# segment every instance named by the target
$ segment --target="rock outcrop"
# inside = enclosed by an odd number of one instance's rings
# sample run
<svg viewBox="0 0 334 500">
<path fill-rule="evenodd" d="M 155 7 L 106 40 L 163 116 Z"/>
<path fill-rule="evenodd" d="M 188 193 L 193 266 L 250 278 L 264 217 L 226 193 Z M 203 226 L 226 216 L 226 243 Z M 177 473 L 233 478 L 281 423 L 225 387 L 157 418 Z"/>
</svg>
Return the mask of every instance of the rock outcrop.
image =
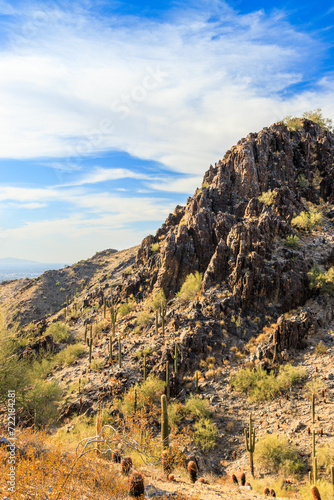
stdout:
<svg viewBox="0 0 334 500">
<path fill-rule="evenodd" d="M 289 131 L 283 123 L 276 124 L 257 133 L 250 134 L 225 153 L 225 157 L 205 173 L 202 186 L 187 202 L 185 207 L 178 206 L 154 236 L 149 236 L 142 241 L 131 276 L 125 276 L 119 290 L 124 298 L 131 293 L 140 300 L 143 295 L 143 283 L 147 291 L 162 288 L 169 299 L 178 292 L 187 275 L 196 271 L 203 273 L 203 291 L 213 286 L 225 285 L 232 296 L 235 307 L 243 309 L 251 308 L 264 313 L 269 304 L 275 303 L 278 315 L 303 304 L 308 299 L 307 273 L 312 263 L 308 256 L 284 246 L 283 241 L 295 232 L 290 224 L 292 218 L 304 210 L 308 210 L 307 202 L 319 203 L 320 197 L 329 202 L 334 201 L 334 140 L 332 135 L 310 120 L 302 120 L 302 131 Z M 270 189 L 272 193 L 269 205 L 259 201 L 259 196 Z M 154 248 L 158 243 L 159 249 Z"/>
</svg>

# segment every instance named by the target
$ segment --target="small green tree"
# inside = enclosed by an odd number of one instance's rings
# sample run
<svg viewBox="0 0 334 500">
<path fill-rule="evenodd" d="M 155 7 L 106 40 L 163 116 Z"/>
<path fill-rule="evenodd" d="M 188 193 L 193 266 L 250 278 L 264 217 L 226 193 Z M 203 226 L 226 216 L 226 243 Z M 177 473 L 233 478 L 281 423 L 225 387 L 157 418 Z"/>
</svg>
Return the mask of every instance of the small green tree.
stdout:
<svg viewBox="0 0 334 500">
<path fill-rule="evenodd" d="M 317 108 L 317 109 L 309 111 L 304 112 L 302 116 L 303 118 L 308 119 L 320 125 L 323 129 L 333 132 L 333 124 L 332 119 L 326 118 L 324 118 L 322 112 L 321 108 Z"/>
<path fill-rule="evenodd" d="M 185 304 L 193 300 L 197 294 L 201 290 L 202 284 L 202 278 L 203 280 L 202 274 L 197 271 L 193 275 L 192 273 L 187 276 L 180 290 L 176 295 L 176 296 L 180 302 Z"/>
</svg>

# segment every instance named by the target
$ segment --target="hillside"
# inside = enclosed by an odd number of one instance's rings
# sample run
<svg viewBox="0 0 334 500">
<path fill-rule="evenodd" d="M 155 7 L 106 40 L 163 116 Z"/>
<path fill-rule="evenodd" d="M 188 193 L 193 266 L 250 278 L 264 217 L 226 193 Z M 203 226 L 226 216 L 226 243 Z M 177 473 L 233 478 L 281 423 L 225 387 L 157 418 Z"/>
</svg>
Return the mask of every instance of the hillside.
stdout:
<svg viewBox="0 0 334 500">
<path fill-rule="evenodd" d="M 93 435 L 96 416 L 104 409 L 104 419 L 127 429 L 126 439 L 118 437 L 117 446 L 134 455 L 143 472 L 150 474 L 133 450 L 125 444 L 140 429 L 153 440 L 155 449 L 159 444 L 161 382 L 169 371 L 171 447 L 184 457 L 196 457 L 201 473 L 210 480 L 210 486 L 196 484 L 195 490 L 185 479 L 187 499 L 194 493 L 200 498 L 225 498 L 233 490 L 233 498 L 261 498 L 252 490 L 239 490 L 230 483 L 231 474 L 245 470 L 249 478 L 249 463 L 244 441 L 244 431 L 251 412 L 259 443 L 268 436 L 277 434 L 286 438 L 292 449 L 296 444 L 303 474 L 311 467 L 311 430 L 317 431 L 316 446 L 334 447 L 333 405 L 334 401 L 333 266 L 334 260 L 334 138 L 315 123 L 304 119 L 301 131 L 290 131 L 280 122 L 238 142 L 217 164 L 205 173 L 202 185 L 183 207 L 178 206 L 156 233 L 145 238 L 140 246 L 120 252 L 106 250 L 87 260 L 57 271 L 49 271 L 35 279 L 0 283 L 0 299 L 3 329 L 2 342 L 11 335 L 10 348 L 20 363 L 33 364 L 36 355 L 49 360 L 37 369 L 48 384 L 61 389 L 62 395 L 54 398 L 58 416 L 49 422 L 68 448 L 85 436 L 82 426 Z M 273 471 L 258 462 L 255 475 L 276 486 L 278 472 L 291 481 L 280 486 L 281 495 L 294 495 L 304 481 L 289 469 Z M 46 412 L 39 407 L 33 414 L 28 398 L 20 410 L 20 425 L 40 427 L 47 421 Z M 254 395 L 251 387 L 242 389 L 255 373 L 263 378 Z M 316 394 L 316 421 L 312 424 L 309 395 Z M 182 483 L 182 472 L 177 472 L 176 483 L 163 482 L 163 490 L 172 491 L 178 481 Z M 144 374 L 153 377 L 153 389 L 142 386 Z M 319 459 L 319 474 L 328 480 L 328 469 Z M 89 365 L 87 341 L 92 330 L 92 359 Z M 43 395 L 38 402 L 48 407 L 50 396 Z M 18 392 L 26 390 L 25 384 L 15 379 Z M 279 387 L 277 381 L 283 372 L 286 379 Z M 117 309 L 114 334 L 111 319 Z M 271 370 L 270 389 L 264 386 Z M 65 356 L 76 348 L 75 358 Z M 144 398 L 152 397 L 152 409 Z M 220 490 L 219 481 L 228 485 Z"/>
</svg>

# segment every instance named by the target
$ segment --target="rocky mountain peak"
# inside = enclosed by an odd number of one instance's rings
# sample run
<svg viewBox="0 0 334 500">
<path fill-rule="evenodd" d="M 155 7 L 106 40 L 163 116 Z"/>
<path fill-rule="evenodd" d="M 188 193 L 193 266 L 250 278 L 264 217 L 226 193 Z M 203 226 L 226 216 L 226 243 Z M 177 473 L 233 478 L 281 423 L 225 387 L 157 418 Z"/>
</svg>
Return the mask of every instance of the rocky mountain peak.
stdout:
<svg viewBox="0 0 334 500">
<path fill-rule="evenodd" d="M 124 279 L 121 290 L 123 297 L 131 293 L 140 298 L 143 282 L 148 290 L 163 288 L 166 296 L 171 298 L 179 290 L 187 275 L 196 271 L 203 273 L 203 291 L 213 286 L 224 286 L 238 308 L 252 307 L 263 311 L 269 303 L 275 303 L 281 312 L 304 303 L 308 296 L 307 273 L 311 264 L 304 252 L 296 252 L 281 244 L 287 236 L 294 234 L 290 221 L 303 210 L 308 210 L 307 201 L 318 205 L 321 199 L 332 204 L 334 200 L 334 140 L 332 134 L 311 121 L 304 118 L 301 131 L 291 131 L 282 123 L 277 123 L 256 133 L 251 133 L 226 152 L 223 158 L 205 173 L 202 185 L 188 201 L 185 207 L 177 206 L 154 236 L 149 236 L 144 239 L 138 252 L 133 274 Z M 270 204 L 259 200 L 260 194 L 272 191 Z"/>
</svg>

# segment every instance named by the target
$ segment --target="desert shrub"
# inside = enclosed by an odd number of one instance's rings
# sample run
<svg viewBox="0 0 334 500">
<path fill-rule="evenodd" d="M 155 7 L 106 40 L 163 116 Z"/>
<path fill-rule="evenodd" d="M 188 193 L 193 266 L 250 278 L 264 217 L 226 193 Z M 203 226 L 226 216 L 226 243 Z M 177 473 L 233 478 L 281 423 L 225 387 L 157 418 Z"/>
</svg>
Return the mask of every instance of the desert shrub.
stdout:
<svg viewBox="0 0 334 500">
<path fill-rule="evenodd" d="M 54 358 L 54 364 L 58 364 L 62 365 L 63 364 L 67 366 L 68 366 L 74 363 L 80 356 L 84 355 L 86 351 L 83 345 L 77 344 L 73 344 L 75 345 L 70 345 L 68 346 L 57 354 Z"/>
<path fill-rule="evenodd" d="M 300 212 L 300 214 L 291 220 L 291 225 L 295 227 L 306 231 L 310 231 L 320 224 L 322 220 L 322 215 L 316 208 L 311 206 L 308 212 L 304 211 Z"/>
<path fill-rule="evenodd" d="M 159 249 L 159 242 L 155 243 L 152 243 L 150 247 L 150 248 L 152 252 L 157 252 Z"/>
<path fill-rule="evenodd" d="M 123 400 L 122 406 L 122 410 L 126 413 L 131 413 L 134 411 L 135 391 L 137 395 L 137 408 L 141 408 L 146 405 L 155 405 L 160 406 L 161 396 L 165 390 L 165 382 L 159 379 L 152 375 L 151 375 L 142 383 L 136 385 L 129 389 Z"/>
<path fill-rule="evenodd" d="M 98 335 L 102 334 L 105 330 L 106 329 L 106 325 L 105 321 L 101 321 L 97 323 L 95 327 L 95 334 Z"/>
<path fill-rule="evenodd" d="M 283 123 L 287 126 L 288 130 L 293 131 L 300 131 L 302 128 L 301 119 L 293 116 L 292 115 L 288 115 L 282 119 Z"/>
<path fill-rule="evenodd" d="M 294 367 L 290 365 L 281 366 L 277 377 L 272 371 L 268 374 L 263 368 L 257 368 L 254 370 L 250 368 L 245 368 L 240 370 L 231 378 L 230 383 L 237 391 L 246 393 L 252 401 L 264 401 L 274 399 L 280 392 L 287 391 L 292 385 L 299 384 L 306 376 L 306 370 L 300 367 Z"/>
<path fill-rule="evenodd" d="M 314 377 L 306 383 L 305 387 L 309 398 L 311 398 L 312 394 L 316 394 L 320 393 L 321 389 L 323 388 L 323 384 L 320 378 Z"/>
<path fill-rule="evenodd" d="M 159 310 L 163 307 L 167 306 L 166 305 L 166 298 L 163 289 L 159 289 L 158 291 L 154 293 L 153 297 L 150 304 L 151 307 L 154 311 Z"/>
<path fill-rule="evenodd" d="M 138 315 L 136 319 L 136 324 L 139 326 L 143 326 L 143 327 L 148 325 L 152 318 L 152 317 L 149 311 L 141 311 Z"/>
<path fill-rule="evenodd" d="M 302 189 L 306 189 L 309 185 L 309 181 L 307 179 L 304 174 L 299 174 L 297 178 L 297 182 L 298 186 Z"/>
<path fill-rule="evenodd" d="M 309 287 L 314 290 L 318 290 L 323 293 L 334 294 L 334 268 L 332 267 L 326 271 L 322 271 L 318 266 L 314 265 L 311 270 L 308 274 L 309 283 Z"/>
<path fill-rule="evenodd" d="M 153 351 L 151 347 L 146 347 L 148 348 L 145 348 L 136 352 L 134 355 L 135 358 L 139 360 L 140 359 L 146 355 L 147 356 L 152 354 L 153 352 Z"/>
<path fill-rule="evenodd" d="M 202 418 L 198 421 L 194 423 L 194 439 L 195 443 L 199 445 L 203 451 L 209 450 L 215 447 L 219 433 L 216 423 L 211 420 L 207 418 Z"/>
<path fill-rule="evenodd" d="M 334 438 L 333 438 L 326 443 L 318 448 L 317 449 L 318 464 L 323 467 L 327 469 L 329 469 L 330 466 L 334 464 Z"/>
<path fill-rule="evenodd" d="M 59 342 L 67 342 L 70 340 L 71 336 L 70 330 L 67 325 L 61 322 L 57 322 L 46 328 L 45 335 L 52 335 L 54 341 Z"/>
<path fill-rule="evenodd" d="M 133 310 L 135 306 L 135 300 L 130 298 L 128 298 L 127 301 L 120 305 L 118 309 L 118 312 L 121 317 L 123 317 L 125 316 Z"/>
<path fill-rule="evenodd" d="M 320 125 L 323 129 L 333 132 L 333 123 L 331 119 L 323 117 L 321 108 L 317 108 L 317 109 L 309 111 L 304 112 L 302 116 L 302 117 L 310 120 Z"/>
<path fill-rule="evenodd" d="M 284 474 L 292 474 L 297 475 L 302 473 L 304 467 L 302 462 L 298 455 L 297 449 L 292 445 L 288 441 L 284 436 L 276 434 L 272 434 L 261 438 L 256 445 L 255 450 L 255 458 L 260 465 L 272 472 L 281 472 Z"/>
<path fill-rule="evenodd" d="M 184 407 L 184 413 L 189 416 L 200 418 L 206 418 L 210 416 L 209 405 L 207 401 L 205 400 L 199 399 L 198 397 L 191 394 L 189 398 L 186 399 Z"/>
<path fill-rule="evenodd" d="M 23 415 L 33 418 L 34 424 L 40 427 L 49 425 L 59 416 L 57 407 L 61 399 L 62 391 L 60 387 L 54 382 L 48 382 L 36 379 L 34 379 L 32 388 L 25 393 L 22 402 Z"/>
<path fill-rule="evenodd" d="M 294 235 L 290 235 L 286 238 L 285 243 L 288 247 L 289 247 L 294 249 L 298 247 L 299 245 L 300 238 L 298 236 Z"/>
<path fill-rule="evenodd" d="M 271 190 L 266 191 L 268 192 L 263 192 L 258 198 L 260 202 L 264 203 L 265 205 L 270 206 L 274 203 L 275 197 L 275 193 Z"/>
<path fill-rule="evenodd" d="M 105 359 L 99 358 L 101 359 L 93 359 L 89 367 L 91 371 L 98 371 L 102 369 L 105 365 Z"/>
<path fill-rule="evenodd" d="M 184 414 L 183 410 L 183 406 L 181 402 L 175 401 L 176 402 L 171 402 L 168 407 L 168 418 L 169 424 L 171 427 L 173 429 L 178 426 L 181 422 Z"/>
<path fill-rule="evenodd" d="M 324 129 L 333 132 L 333 125 L 332 120 L 328 118 L 324 118 L 322 114 L 322 109 L 318 108 L 310 111 L 305 111 L 302 115 L 301 119 L 291 115 L 284 117 L 282 121 L 286 125 L 289 130 L 302 130 L 302 118 L 307 119 L 308 119 L 320 125 Z"/>
<path fill-rule="evenodd" d="M 325 355 L 328 351 L 328 349 L 322 341 L 320 341 L 317 345 L 314 351 L 317 355 Z"/>
<path fill-rule="evenodd" d="M 201 290 L 202 282 L 202 274 L 197 271 L 193 275 L 192 273 L 187 276 L 180 290 L 176 295 L 176 296 L 181 303 L 185 304 L 193 300 L 197 294 Z"/>
</svg>

